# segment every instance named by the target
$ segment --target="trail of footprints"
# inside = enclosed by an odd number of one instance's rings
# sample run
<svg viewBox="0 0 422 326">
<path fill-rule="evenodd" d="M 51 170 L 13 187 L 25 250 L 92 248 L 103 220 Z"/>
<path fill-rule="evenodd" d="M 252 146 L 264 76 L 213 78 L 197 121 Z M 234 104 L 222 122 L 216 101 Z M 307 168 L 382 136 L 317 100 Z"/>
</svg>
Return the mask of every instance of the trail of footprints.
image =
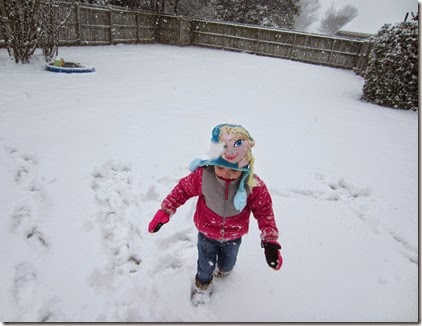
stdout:
<svg viewBox="0 0 422 326">
<path fill-rule="evenodd" d="M 98 208 L 96 224 L 100 231 L 110 262 L 109 268 L 118 274 L 136 274 L 142 266 L 142 261 L 141 257 L 143 236 L 141 232 L 136 225 L 141 213 L 138 206 L 139 202 L 156 201 L 159 208 L 160 198 L 154 187 L 150 187 L 145 193 L 136 195 L 133 183 L 132 169 L 127 165 L 110 161 L 93 170 L 91 186 Z M 166 262 L 164 269 L 174 270 L 181 267 L 180 249 L 195 246 L 192 242 L 190 235 L 186 235 L 187 230 L 174 233 L 169 238 L 157 241 L 159 247 L 168 247 L 163 251 L 164 259 L 157 259 L 157 267 L 152 269 L 156 271 L 163 270 L 162 261 Z M 156 182 L 166 184 L 175 180 L 160 179 Z"/>
<path fill-rule="evenodd" d="M 146 208 L 150 204 L 158 209 L 161 199 L 155 187 L 151 187 L 144 192 L 137 188 L 133 179 L 133 171 L 129 165 L 109 161 L 93 170 L 91 177 L 91 187 L 97 207 L 97 211 L 93 225 L 100 236 L 106 258 L 103 266 L 99 266 L 93 270 L 89 278 L 89 284 L 98 292 L 113 293 L 114 297 L 118 298 L 115 305 L 107 314 L 122 321 L 132 321 L 141 319 L 144 312 L 140 310 L 138 301 L 140 296 L 146 300 L 150 297 L 154 297 L 162 288 L 152 286 L 150 281 L 145 282 L 141 281 L 173 273 L 178 273 L 182 269 L 187 267 L 185 262 L 187 250 L 197 250 L 188 229 L 176 230 L 166 237 L 163 233 L 154 236 L 154 241 L 147 244 L 158 247 L 154 252 L 154 256 L 148 255 L 145 241 L 146 226 L 152 216 L 144 216 Z M 158 179 L 156 183 L 168 185 L 169 179 Z M 145 229 L 141 230 L 137 227 L 141 224 Z M 144 223 L 140 223 L 142 218 Z"/>
<path fill-rule="evenodd" d="M 38 212 L 39 208 L 46 196 L 41 183 L 37 176 L 38 162 L 35 157 L 22 153 L 14 147 L 7 146 L 3 146 L 3 150 L 11 157 L 15 165 L 15 170 L 13 179 L 17 186 L 21 187 L 25 193 L 20 204 L 16 205 L 13 211 L 10 215 L 12 227 L 15 232 L 27 239 L 35 240 L 35 244 L 48 249 L 49 244 L 44 232 L 39 225 L 43 218 Z"/>
<path fill-rule="evenodd" d="M 50 245 L 48 235 L 43 227 L 43 223 L 47 217 L 42 215 L 41 208 L 47 197 L 43 184 L 43 180 L 38 177 L 38 161 L 36 157 L 22 152 L 20 150 L 1 141 L 0 148 L 6 164 L 10 164 L 13 174 L 11 177 L 15 185 L 21 194 L 20 200 L 9 214 L 9 219 L 12 232 L 19 240 L 27 244 L 26 248 L 34 254 L 41 255 L 42 258 L 47 256 Z M 21 309 L 28 309 L 34 305 L 35 302 L 40 300 L 37 296 L 39 273 L 36 267 L 28 261 L 21 261 L 16 264 L 14 271 L 12 292 L 17 306 Z M 34 317 L 34 321 L 51 321 L 49 316 L 45 316 L 42 312 L 38 312 Z"/>
<path fill-rule="evenodd" d="M 140 243 L 142 239 L 141 233 L 131 220 L 128 212 L 131 208 L 136 207 L 132 186 L 132 172 L 130 167 L 109 161 L 92 173 L 92 178 L 91 187 L 95 194 L 95 199 L 98 206 L 97 220 L 104 245 L 108 254 L 110 263 L 109 268 L 118 274 L 136 274 L 141 266 L 142 261 L 139 255 L 141 247 Z"/>
<path fill-rule="evenodd" d="M 368 214 L 371 199 L 372 191 L 369 187 L 359 187 L 347 181 L 343 178 L 340 178 L 336 180 L 327 180 L 322 174 L 316 174 L 315 179 L 329 188 L 325 191 L 306 189 L 290 189 L 285 192 L 274 191 L 274 194 L 283 197 L 307 197 L 317 200 L 326 201 L 341 202 L 347 204 L 354 214 L 363 221 L 377 234 L 383 233 L 390 237 L 394 241 L 395 241 L 404 256 L 410 260 L 414 264 L 418 264 L 418 250 L 405 240 L 400 237 L 393 232 L 388 230 L 378 221 L 374 220 Z"/>
</svg>

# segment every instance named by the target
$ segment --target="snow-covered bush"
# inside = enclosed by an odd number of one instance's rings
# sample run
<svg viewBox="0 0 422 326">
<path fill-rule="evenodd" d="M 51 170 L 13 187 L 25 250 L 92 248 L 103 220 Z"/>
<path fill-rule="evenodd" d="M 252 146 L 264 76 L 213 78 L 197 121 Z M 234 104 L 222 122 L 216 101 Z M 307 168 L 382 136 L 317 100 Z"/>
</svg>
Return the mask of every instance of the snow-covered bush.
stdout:
<svg viewBox="0 0 422 326">
<path fill-rule="evenodd" d="M 0 18 L 0 27 L 4 36 L 6 46 L 10 56 L 14 57 L 16 63 L 20 62 L 25 63 L 29 62 L 29 58 L 35 51 L 37 47 L 37 32 L 40 27 L 39 11 L 40 5 L 40 0 L 27 1 L 5 0 L 1 7 Z"/>
<path fill-rule="evenodd" d="M 418 106 L 418 22 L 406 22 L 393 25 L 389 24 L 384 25 L 377 34 L 372 38 L 373 46 L 369 55 L 369 62 L 365 77 L 365 83 L 363 87 L 363 99 L 369 102 L 388 107 L 410 110 L 417 110 Z"/>
<path fill-rule="evenodd" d="M 69 15 L 62 21 L 58 21 L 57 12 L 58 5 L 53 5 L 52 0 L 4 0 L 0 9 L 0 29 L 4 37 L 6 47 L 10 56 L 13 57 L 16 63 L 28 63 L 31 57 L 37 48 L 41 48 L 47 62 L 54 58 L 58 52 L 59 32 Z"/>
</svg>

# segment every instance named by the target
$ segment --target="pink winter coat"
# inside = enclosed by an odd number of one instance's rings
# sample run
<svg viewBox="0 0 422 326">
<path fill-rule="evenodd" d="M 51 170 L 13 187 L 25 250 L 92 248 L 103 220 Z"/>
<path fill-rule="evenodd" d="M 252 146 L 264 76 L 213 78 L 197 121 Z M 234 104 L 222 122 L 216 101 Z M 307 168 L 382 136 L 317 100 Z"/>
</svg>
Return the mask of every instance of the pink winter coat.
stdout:
<svg viewBox="0 0 422 326">
<path fill-rule="evenodd" d="M 177 208 L 182 205 L 189 199 L 193 197 L 199 197 L 197 203 L 194 215 L 194 222 L 198 230 L 209 238 L 221 241 L 226 241 L 240 238 L 248 232 L 250 213 L 252 212 L 258 223 L 258 226 L 261 232 L 261 239 L 264 241 L 274 241 L 278 239 L 278 230 L 276 226 L 271 197 L 265 184 L 258 176 L 254 175 L 257 185 L 250 190 L 246 189 L 248 194 L 246 207 L 240 212 L 235 209 L 233 203 L 233 199 L 239 185 L 240 179 L 232 181 L 220 179 L 215 174 L 213 167 L 200 167 L 192 173 L 181 179 L 166 198 L 162 201 L 161 208 L 171 216 L 175 213 Z"/>
</svg>

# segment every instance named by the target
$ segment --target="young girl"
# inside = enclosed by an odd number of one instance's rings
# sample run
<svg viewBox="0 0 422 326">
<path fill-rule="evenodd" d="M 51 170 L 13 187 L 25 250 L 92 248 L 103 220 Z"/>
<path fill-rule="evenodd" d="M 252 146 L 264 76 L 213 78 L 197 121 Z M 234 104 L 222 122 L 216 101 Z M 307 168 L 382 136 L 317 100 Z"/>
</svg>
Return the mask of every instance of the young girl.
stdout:
<svg viewBox="0 0 422 326">
<path fill-rule="evenodd" d="M 212 142 L 214 149 L 218 150 L 217 157 L 207 160 L 196 159 L 189 166 L 191 173 L 180 180 L 170 193 L 163 201 L 160 208 L 151 221 L 148 228 L 149 232 L 157 232 L 175 213 L 177 208 L 193 197 L 198 197 L 196 208 L 193 219 L 196 227 L 199 231 L 198 240 L 198 253 L 197 270 L 192 295 L 192 302 L 195 306 L 208 300 L 213 288 L 212 284 L 213 276 L 223 277 L 229 274 L 235 265 L 242 238 L 248 231 L 250 213 L 252 212 L 257 221 L 261 234 L 261 245 L 264 249 L 266 260 L 269 266 L 276 270 L 280 269 L 283 261 L 280 252 L 281 246 L 277 240 L 279 235 L 274 216 L 271 197 L 265 184 L 257 175 L 253 174 L 254 159 L 251 149 L 256 144 L 246 129 L 239 125 L 221 124 L 212 129 Z"/>
</svg>

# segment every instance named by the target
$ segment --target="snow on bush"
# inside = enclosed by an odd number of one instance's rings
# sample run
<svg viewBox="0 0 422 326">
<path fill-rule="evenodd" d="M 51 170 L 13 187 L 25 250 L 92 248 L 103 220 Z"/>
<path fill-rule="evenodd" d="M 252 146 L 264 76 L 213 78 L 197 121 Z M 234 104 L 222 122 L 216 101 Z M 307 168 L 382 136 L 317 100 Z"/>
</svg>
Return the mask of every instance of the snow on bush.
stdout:
<svg viewBox="0 0 422 326">
<path fill-rule="evenodd" d="M 406 22 L 393 25 L 389 24 L 384 25 L 377 34 L 372 38 L 373 46 L 369 55 L 369 62 L 365 77 L 365 83 L 363 87 L 363 99 L 370 102 L 383 106 L 400 109 L 413 110 L 417 110 L 418 106 L 418 26 L 417 22 Z"/>
</svg>

